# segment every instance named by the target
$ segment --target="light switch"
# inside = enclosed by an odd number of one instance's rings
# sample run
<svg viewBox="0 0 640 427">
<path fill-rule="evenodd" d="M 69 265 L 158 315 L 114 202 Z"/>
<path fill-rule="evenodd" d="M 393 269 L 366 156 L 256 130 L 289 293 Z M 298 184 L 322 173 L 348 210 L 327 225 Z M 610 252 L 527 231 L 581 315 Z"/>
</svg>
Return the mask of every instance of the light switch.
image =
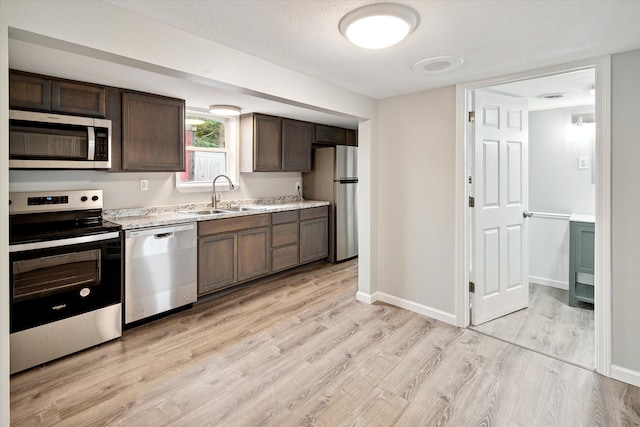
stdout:
<svg viewBox="0 0 640 427">
<path fill-rule="evenodd" d="M 147 191 L 148 189 L 148 180 L 144 179 L 141 179 L 140 182 L 140 191 Z"/>
<path fill-rule="evenodd" d="M 588 163 L 588 157 L 579 157 L 578 160 L 578 168 L 581 169 L 587 169 L 589 168 Z"/>
</svg>

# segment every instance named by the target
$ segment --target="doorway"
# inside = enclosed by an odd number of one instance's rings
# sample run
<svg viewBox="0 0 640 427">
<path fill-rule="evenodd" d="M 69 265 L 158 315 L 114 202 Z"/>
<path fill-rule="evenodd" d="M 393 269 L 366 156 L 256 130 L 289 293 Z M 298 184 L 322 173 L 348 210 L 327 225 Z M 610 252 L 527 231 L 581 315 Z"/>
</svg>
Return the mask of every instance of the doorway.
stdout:
<svg viewBox="0 0 640 427">
<path fill-rule="evenodd" d="M 541 231 L 549 228 L 549 222 L 559 221 L 565 229 L 571 213 L 578 211 L 592 212 L 599 220 L 595 238 L 596 252 L 595 258 L 597 282 L 594 305 L 579 303 L 577 307 L 569 307 L 566 285 L 568 278 L 566 255 L 563 251 L 568 251 L 568 232 L 557 231 L 546 234 L 555 235 L 562 243 L 542 252 L 548 259 L 534 253 L 531 272 L 527 272 L 526 286 L 530 282 L 534 283 L 529 290 L 529 301 L 536 303 L 516 314 L 522 318 L 514 320 L 505 315 L 500 320 L 504 335 L 499 335 L 497 324 L 486 324 L 484 332 L 511 341 L 519 329 L 534 343 L 539 342 L 546 343 L 547 348 L 535 348 L 525 343 L 516 343 L 553 356 L 608 374 L 610 333 L 607 329 L 610 314 L 606 307 L 610 297 L 609 262 L 607 258 L 610 244 L 609 201 L 610 170 L 607 165 L 610 154 L 610 142 L 606 131 L 608 127 L 608 103 L 606 95 L 609 89 L 606 77 L 608 70 L 608 57 L 577 65 L 521 74 L 513 77 L 458 86 L 458 111 L 462 112 L 461 104 L 473 99 L 471 95 L 479 89 L 510 95 L 515 86 L 525 84 L 542 84 L 536 91 L 536 96 L 563 92 L 552 87 L 544 90 L 544 83 L 569 77 L 590 76 L 592 84 L 584 87 L 585 94 L 592 99 L 591 103 L 557 105 L 547 110 L 541 110 L 537 107 L 532 108 L 532 115 L 543 116 L 561 112 L 569 117 L 574 116 L 573 131 L 584 134 L 591 126 L 592 142 L 583 140 L 580 154 L 571 163 L 588 183 L 591 192 L 581 199 L 590 199 L 590 210 L 580 206 L 567 208 L 568 212 L 545 208 L 534 190 L 531 207 L 535 224 L 527 224 L 528 231 L 535 227 L 534 233 L 537 240 L 542 236 Z M 465 128 L 458 138 L 459 149 L 463 147 L 464 153 L 458 152 L 459 167 L 464 164 L 466 175 L 473 177 L 471 167 L 473 160 L 473 152 L 460 137 L 469 135 L 471 126 L 459 122 L 459 129 Z M 462 309 L 467 308 L 467 313 L 460 312 L 466 326 L 471 323 L 470 302 L 476 296 L 467 291 L 467 279 L 473 279 L 473 272 L 466 271 L 458 277 L 464 277 L 458 300 Z M 464 224 L 464 268 L 468 269 L 471 262 L 471 223 L 466 215 L 472 208 L 460 206 L 465 213 Z M 551 338 L 554 324 L 572 317 L 578 323 L 561 326 L 572 338 L 555 340 Z M 575 348 L 576 339 L 588 350 L 588 359 L 567 359 L 567 348 Z M 545 326 L 538 320 L 527 319 L 524 313 L 535 311 L 538 303 L 537 315 L 547 320 Z M 592 338 L 573 338 L 576 328 L 588 329 Z M 581 314 L 551 313 L 550 309 L 561 309 L 577 310 Z M 564 136 L 573 139 L 568 142 L 578 148 L 577 135 L 571 136 L 567 130 Z M 474 194 L 465 177 L 465 198 Z M 593 122 L 599 118 L 605 118 L 598 122 L 597 136 L 593 131 Z M 547 350 L 554 347 L 561 350 L 559 355 Z M 540 242 L 535 244 L 534 252 L 540 252 Z M 600 94 L 594 93 L 597 84 L 601 84 Z M 465 108 L 463 113 L 466 121 L 467 113 L 472 108 Z M 555 252 L 556 262 L 549 261 Z M 540 273 L 541 265 L 548 270 Z M 550 96 L 542 99 L 562 99 Z"/>
</svg>

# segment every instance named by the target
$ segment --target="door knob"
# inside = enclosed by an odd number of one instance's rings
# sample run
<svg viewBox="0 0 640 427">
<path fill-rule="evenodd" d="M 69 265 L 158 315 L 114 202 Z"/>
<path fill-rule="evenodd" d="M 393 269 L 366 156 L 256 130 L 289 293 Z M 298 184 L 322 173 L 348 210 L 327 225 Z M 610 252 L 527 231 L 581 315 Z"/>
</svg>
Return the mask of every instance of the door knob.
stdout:
<svg viewBox="0 0 640 427">
<path fill-rule="evenodd" d="M 528 218 L 533 216 L 533 213 L 528 211 L 523 211 L 523 218 Z"/>
</svg>

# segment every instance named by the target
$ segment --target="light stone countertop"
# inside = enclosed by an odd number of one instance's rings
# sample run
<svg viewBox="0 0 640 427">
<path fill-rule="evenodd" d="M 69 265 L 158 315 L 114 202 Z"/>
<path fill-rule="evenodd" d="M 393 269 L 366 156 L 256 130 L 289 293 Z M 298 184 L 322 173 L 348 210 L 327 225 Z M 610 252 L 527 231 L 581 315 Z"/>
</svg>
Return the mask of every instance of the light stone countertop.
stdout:
<svg viewBox="0 0 640 427">
<path fill-rule="evenodd" d="M 571 214 L 570 217 L 570 221 L 574 222 L 578 222 L 595 223 L 595 215 L 583 214 Z"/>
<path fill-rule="evenodd" d="M 237 206 L 243 206 L 260 209 L 257 210 L 199 215 L 189 214 L 189 212 L 211 209 L 211 205 L 206 203 L 182 205 L 162 206 L 143 208 L 108 210 L 103 210 L 103 216 L 105 220 L 121 225 L 124 230 L 152 227 L 209 220 L 294 210 L 325 206 L 330 205 L 328 201 L 290 200 L 279 198 L 271 198 L 247 201 L 221 202 L 218 207 L 222 209 Z"/>
</svg>

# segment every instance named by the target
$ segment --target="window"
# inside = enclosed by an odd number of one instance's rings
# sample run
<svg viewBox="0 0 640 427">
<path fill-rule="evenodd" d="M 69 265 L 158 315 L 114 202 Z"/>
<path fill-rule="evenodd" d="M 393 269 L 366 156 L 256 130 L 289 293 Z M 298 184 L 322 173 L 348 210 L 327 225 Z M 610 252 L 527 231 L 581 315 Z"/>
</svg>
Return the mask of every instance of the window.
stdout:
<svg viewBox="0 0 640 427">
<path fill-rule="evenodd" d="M 186 168 L 184 172 L 176 173 L 176 189 L 181 192 L 210 191 L 212 181 L 217 175 L 224 174 L 229 176 L 236 186 L 238 182 L 236 162 L 237 132 L 237 119 L 208 116 L 201 113 L 196 114 L 188 112 L 185 122 L 185 162 Z M 225 180 L 220 180 L 225 187 L 228 185 Z"/>
</svg>

